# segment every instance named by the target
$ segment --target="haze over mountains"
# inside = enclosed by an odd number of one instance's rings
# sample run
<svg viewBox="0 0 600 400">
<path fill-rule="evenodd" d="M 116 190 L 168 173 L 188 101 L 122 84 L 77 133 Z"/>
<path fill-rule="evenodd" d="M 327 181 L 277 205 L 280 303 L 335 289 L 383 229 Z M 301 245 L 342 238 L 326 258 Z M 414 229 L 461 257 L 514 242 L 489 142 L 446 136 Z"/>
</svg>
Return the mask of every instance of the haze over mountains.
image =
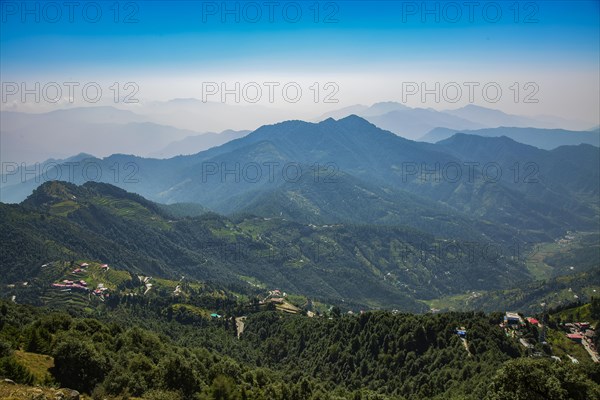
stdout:
<svg viewBox="0 0 600 400">
<path fill-rule="evenodd" d="M 305 2 L 149 1 L 48 2 L 0 1 L 0 399 L 293 400 L 600 400 L 600 25 L 599 0 L 530 2 L 318 1 Z"/>
<path fill-rule="evenodd" d="M 80 164 L 56 163 L 40 169 L 38 177 L 19 170 L 3 178 L 8 182 L 2 188 L 2 202 L 20 202 L 49 177 L 80 184 L 89 180 L 110 183 L 160 203 L 196 203 L 220 213 L 228 214 L 249 212 L 264 216 L 284 216 L 305 223 L 377 223 L 391 225 L 406 225 L 432 232 L 445 231 L 470 239 L 479 235 L 501 238 L 515 237 L 518 231 L 527 231 L 529 235 L 547 239 L 567 229 L 590 229 L 598 224 L 599 162 L 598 148 L 590 145 L 564 146 L 548 151 L 519 143 L 506 137 L 495 138 L 461 134 L 436 144 L 412 141 L 383 130 L 356 115 L 337 120 L 331 118 L 318 123 L 290 121 L 264 126 L 241 138 L 193 155 L 160 160 L 117 154 L 101 159 L 82 155 L 75 161 Z M 495 224 L 494 233 L 482 221 Z"/>
<path fill-rule="evenodd" d="M 150 154 L 149 156 L 153 158 L 167 158 L 179 155 L 189 155 L 223 144 L 232 140 L 246 136 L 251 131 L 245 130 L 238 131 L 230 130 L 226 130 L 221 133 L 209 132 L 193 136 L 189 136 L 177 141 L 172 142 L 159 151 Z"/>
<path fill-rule="evenodd" d="M 535 124 L 534 120 L 477 107 L 442 112 L 429 109 L 414 109 L 392 102 L 345 108 L 318 122 L 288 120 L 250 130 L 201 133 L 147 121 L 145 115 L 109 107 L 64 110 L 43 114 L 3 113 L 2 149 L 22 149 L 24 158 L 51 151 L 76 154 L 62 158 L 52 158 L 38 164 L 4 163 L 0 184 L 0 201 L 21 204 L 0 206 L 4 234 L 14 248 L 50 247 L 62 258 L 65 251 L 90 259 L 111 260 L 132 272 L 175 278 L 181 274 L 222 284 L 245 285 L 247 277 L 294 292 L 332 302 L 422 312 L 426 302 L 477 290 L 487 293 L 474 304 L 491 310 L 507 290 L 526 291 L 540 275 L 525 262 L 540 244 L 555 242 L 567 232 L 586 232 L 587 250 L 570 255 L 578 268 L 565 271 L 569 258 L 544 271 L 546 279 L 560 273 L 575 274 L 569 285 L 587 290 L 598 280 L 592 272 L 598 245 L 594 242 L 600 222 L 600 156 L 598 132 L 540 128 L 498 127 L 469 131 L 448 126 L 485 126 L 499 124 Z M 25 271 L 32 277 L 38 273 L 32 266 L 46 261 L 7 254 L 13 267 L 6 275 L 14 279 Z M 447 126 L 434 128 L 418 142 L 376 124 L 397 126 L 395 120 L 415 135 L 439 124 Z M 511 304 L 535 308 L 541 296 L 550 296 L 549 288 L 541 287 L 531 296 Z M 41 132 L 57 132 L 54 144 L 37 140 Z M 336 249 L 325 261 L 313 249 Z M 281 254 L 269 259 L 248 257 L 263 252 Z M 136 150 L 133 155 L 114 151 L 121 146 Z M 229 246 L 234 246 L 234 259 L 228 259 Z M 562 294 L 564 284 L 552 281 Z"/>
<path fill-rule="evenodd" d="M 283 119 L 283 112 L 259 106 L 241 106 L 207 102 L 194 99 L 178 99 L 167 102 L 154 102 L 138 107 L 134 105 L 125 110 L 109 106 L 77 107 L 42 113 L 29 113 L 6 111 L 0 111 L 0 157 L 6 162 L 41 162 L 51 158 L 66 158 L 83 151 L 101 157 L 117 153 L 130 154 L 141 156 L 165 157 L 198 152 L 236 137 L 230 134 L 225 140 L 212 135 L 201 139 L 193 139 L 178 145 L 174 143 L 190 137 L 227 130 L 241 130 L 258 127 L 266 123 L 272 123 Z M 236 115 L 227 119 L 226 115 Z M 181 153 L 176 152 L 187 148 Z"/>
<path fill-rule="evenodd" d="M 314 226 L 359 226 L 354 233 L 337 231 L 349 239 L 362 236 L 367 226 L 413 229 L 420 241 L 449 240 L 464 243 L 495 243 L 508 258 L 515 247 L 526 249 L 532 243 L 551 242 L 568 231 L 596 231 L 600 220 L 600 185 L 598 133 L 539 128 L 498 127 L 462 132 L 453 125 L 478 127 L 499 124 L 533 124 L 537 121 L 475 106 L 446 112 L 429 109 L 413 109 L 394 102 L 344 108 L 317 122 L 290 120 L 262 126 L 253 131 L 198 132 L 147 121 L 145 115 L 109 107 L 75 109 L 35 115 L 3 112 L 3 149 L 23 148 L 30 158 L 44 151 L 68 152 L 80 148 L 69 157 L 49 159 L 35 166 L 6 162 L 0 185 L 0 201 L 27 205 L 47 197 L 49 188 L 77 196 L 91 196 L 71 186 L 48 186 L 46 181 L 57 180 L 83 186 L 113 197 L 115 191 L 97 183 L 108 183 L 163 205 L 155 207 L 178 217 L 194 217 L 212 211 L 236 220 L 257 217 L 285 222 L 278 233 Z M 399 131 L 422 132 L 434 126 L 423 138 L 436 143 L 411 140 L 402 136 Z M 331 276 L 327 281 L 335 298 L 359 293 L 356 287 L 342 295 Z M 448 295 L 467 288 L 453 281 L 437 294 Z M 297 282 L 272 280 L 272 284 L 283 284 L 307 294 L 310 290 Z M 396 300 L 409 310 L 420 310 L 421 306 L 404 297 Z M 56 142 L 37 141 L 40 132 L 51 131 Z M 500 286 L 484 285 L 486 289 L 502 290 L 513 285 L 513 281 Z M 365 293 L 353 299 L 368 303 L 376 300 Z M 377 302 L 394 298 L 398 292 L 384 294 Z M 216 271 L 197 276 L 202 279 L 214 279 Z M 394 133 L 377 125 L 394 125 Z M 136 148 L 135 156 L 120 150 Z M 35 196 L 30 196 L 41 184 L 44 189 Z M 73 138 L 84 136 L 84 147 Z M 184 108 L 194 100 L 180 100 Z M 163 259 L 164 268 L 173 263 Z M 231 271 L 231 279 L 241 271 Z M 260 278 L 266 281 L 272 271 Z M 372 289 L 380 284 L 373 280 Z M 159 269 L 158 274 L 171 272 Z"/>
<path fill-rule="evenodd" d="M 379 127 L 393 132 L 407 138 L 416 140 L 435 128 L 442 127 L 457 130 L 464 130 L 485 128 L 510 127 L 558 128 L 580 130 L 586 130 L 591 127 L 591 123 L 564 119 L 563 118 L 542 116 L 536 118 L 509 114 L 500 111 L 471 104 L 457 109 L 440 111 L 430 108 L 411 108 L 396 102 L 374 103 L 372 106 L 356 105 L 323 114 L 317 119 L 321 120 L 329 117 L 338 118 L 353 114 L 363 117 Z"/>
<path fill-rule="evenodd" d="M 178 99 L 166 102 L 155 102 L 130 107 L 126 110 L 108 106 L 80 107 L 37 114 L 7 111 L 0 112 L 0 156 L 4 162 L 28 163 L 41 162 L 50 158 L 64 159 L 83 152 L 102 158 L 117 153 L 144 157 L 167 158 L 182 154 L 193 154 L 227 142 L 263 125 L 290 119 L 288 112 L 257 106 L 243 106 L 206 102 L 194 99 Z M 564 120 L 559 118 L 533 118 L 507 114 L 497 110 L 471 105 L 454 110 L 439 111 L 429 108 L 411 108 L 396 102 L 380 102 L 371 106 L 355 105 L 327 113 L 317 118 L 315 123 L 329 118 L 340 119 L 353 114 L 363 117 L 377 126 L 406 138 L 433 142 L 447 138 L 453 133 L 466 131 L 487 136 L 508 136 L 520 142 L 548 149 L 561 145 L 585 143 L 598 145 L 598 131 L 590 132 L 563 131 L 557 128 L 583 130 L 590 128 L 590 123 Z M 501 128 L 504 130 L 478 130 L 501 127 L 516 127 L 537 128 L 532 130 Z M 224 130 L 227 135 L 214 134 Z"/>
<path fill-rule="evenodd" d="M 533 128 L 511 127 L 501 127 L 497 128 L 489 128 L 473 130 L 460 130 L 445 128 L 435 128 L 419 139 L 421 141 L 433 143 L 446 139 L 459 132 L 480 136 L 491 137 L 498 137 L 503 136 L 508 137 L 516 141 L 543 149 L 550 150 L 563 145 L 567 145 L 590 144 L 597 147 L 600 146 L 600 129 L 596 128 L 589 131 L 572 131 L 561 129 L 547 129 Z"/>
</svg>

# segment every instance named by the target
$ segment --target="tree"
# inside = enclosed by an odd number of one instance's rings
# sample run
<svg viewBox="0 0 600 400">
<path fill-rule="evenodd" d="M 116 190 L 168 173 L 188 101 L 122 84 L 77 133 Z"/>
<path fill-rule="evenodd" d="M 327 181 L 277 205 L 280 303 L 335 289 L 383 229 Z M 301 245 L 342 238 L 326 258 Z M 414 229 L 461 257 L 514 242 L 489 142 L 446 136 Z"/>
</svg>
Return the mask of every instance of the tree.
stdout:
<svg viewBox="0 0 600 400">
<path fill-rule="evenodd" d="M 235 383 L 232 379 L 227 377 L 223 375 L 218 375 L 213 381 L 211 388 L 211 393 L 212 399 L 217 400 L 235 400 L 239 398 L 237 392 Z"/>
<path fill-rule="evenodd" d="M 12 348 L 10 344 L 1 340 L 0 341 L 0 358 L 10 356 L 12 353 Z"/>
<path fill-rule="evenodd" d="M 596 320 L 600 320 L 600 297 L 592 297 L 591 300 L 591 306 L 590 304 L 591 312 L 591 317 Z"/>
<path fill-rule="evenodd" d="M 191 396 L 197 389 L 198 384 L 191 366 L 189 363 L 179 356 L 170 356 L 159 364 L 159 370 L 161 370 L 163 384 L 166 389 L 179 390 L 187 397 Z"/>
<path fill-rule="evenodd" d="M 53 352 L 54 361 L 55 365 L 51 372 L 61 385 L 63 386 L 90 393 L 96 385 L 102 382 L 110 366 L 106 357 L 95 349 L 93 345 L 80 339 L 68 337 L 62 337 L 57 344 Z"/>
<path fill-rule="evenodd" d="M 341 311 L 339 307 L 335 306 L 334 306 L 331 311 L 332 316 L 335 318 L 339 318 L 341 315 Z"/>
<path fill-rule="evenodd" d="M 49 332 L 43 328 L 39 327 L 34 327 L 31 331 L 28 339 L 25 345 L 26 351 L 35 353 L 48 354 L 51 346 L 51 336 Z"/>
<path fill-rule="evenodd" d="M 499 400 L 503 399 L 520 400 L 561 400 L 568 399 L 577 400 L 596 399 L 600 398 L 600 387 L 588 379 L 583 372 L 572 365 L 567 365 L 544 359 L 521 358 L 509 361 L 498 371 L 492 382 L 490 393 L 485 400 Z"/>
</svg>

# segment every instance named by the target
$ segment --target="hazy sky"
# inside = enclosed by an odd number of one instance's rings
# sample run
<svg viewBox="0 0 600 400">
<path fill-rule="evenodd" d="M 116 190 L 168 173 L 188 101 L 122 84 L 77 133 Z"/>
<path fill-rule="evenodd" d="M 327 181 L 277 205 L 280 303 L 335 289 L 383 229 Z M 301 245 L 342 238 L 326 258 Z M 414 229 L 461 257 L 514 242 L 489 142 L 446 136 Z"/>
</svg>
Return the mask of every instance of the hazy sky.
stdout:
<svg viewBox="0 0 600 400">
<path fill-rule="evenodd" d="M 3 109 L 40 110 L 69 105 L 66 82 L 75 82 L 73 106 L 91 104 L 83 99 L 81 86 L 94 81 L 103 89 L 98 104 L 113 103 L 116 95 L 121 107 L 126 95 L 144 102 L 188 97 L 233 103 L 237 93 L 239 104 L 262 104 L 285 109 L 298 116 L 313 115 L 351 104 L 393 100 L 415 107 L 456 108 L 471 102 L 512 113 L 532 115 L 546 114 L 579 119 L 598 124 L 600 82 L 599 1 L 404 2 L 400 1 L 243 2 L 159 1 L 133 2 L 81 2 L 72 8 L 61 3 L 1 1 L 0 64 Z M 40 101 L 36 105 L 31 94 L 26 97 L 26 105 L 12 83 L 35 89 L 35 82 L 40 82 Z M 52 104 L 56 92 L 55 81 L 61 88 L 62 100 Z M 221 97 L 224 84 L 231 94 Z M 423 98 L 423 87 L 432 91 Z"/>
</svg>

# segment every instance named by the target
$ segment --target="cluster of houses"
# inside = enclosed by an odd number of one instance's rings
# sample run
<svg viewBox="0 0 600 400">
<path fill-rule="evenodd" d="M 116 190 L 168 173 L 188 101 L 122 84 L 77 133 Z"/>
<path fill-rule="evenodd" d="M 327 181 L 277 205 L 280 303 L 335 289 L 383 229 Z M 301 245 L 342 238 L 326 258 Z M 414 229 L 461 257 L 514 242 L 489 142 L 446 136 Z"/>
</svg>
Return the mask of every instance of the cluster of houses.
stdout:
<svg viewBox="0 0 600 400">
<path fill-rule="evenodd" d="M 76 268 L 72 271 L 72 274 L 84 273 L 87 272 L 86 268 L 89 267 L 90 264 L 85 262 L 78 265 L 80 266 Z M 108 264 L 102 264 L 101 266 L 100 264 L 100 269 L 104 271 L 108 271 L 110 269 L 109 268 Z"/>
<path fill-rule="evenodd" d="M 572 340 L 578 343 L 582 343 L 585 337 L 591 341 L 595 335 L 595 332 L 588 322 L 577 322 L 575 323 L 565 323 L 564 326 L 570 333 L 567 333 L 567 337 Z"/>
<path fill-rule="evenodd" d="M 515 336 L 520 328 L 525 325 L 525 321 L 518 313 L 512 312 L 506 312 L 504 316 L 503 320 L 500 324 L 500 327 L 505 330 L 506 336 Z"/>
<path fill-rule="evenodd" d="M 566 331 L 566 337 L 575 342 L 583 345 L 590 355 L 594 362 L 600 362 L 600 357 L 594 343 L 595 332 L 588 322 L 578 322 L 574 323 L 566 323 L 562 325 Z M 529 343 L 526 338 L 522 338 L 519 331 L 526 323 L 525 321 L 542 329 L 544 328 L 543 323 L 532 317 L 522 318 L 519 314 L 512 312 L 506 312 L 503 321 L 499 326 L 505 330 L 507 335 L 514 337 L 519 337 L 519 343 L 529 350 L 535 347 Z M 579 363 L 573 356 L 568 355 L 572 363 Z M 560 361 L 560 358 L 553 356 L 556 361 Z M 546 340 L 542 338 L 541 340 Z"/>
<path fill-rule="evenodd" d="M 275 289 L 269 291 L 267 295 L 263 300 L 259 301 L 259 305 L 264 305 L 270 303 L 274 304 L 276 308 L 281 311 L 293 314 L 300 313 L 301 309 L 297 307 L 286 301 L 287 293 L 283 292 L 279 289 Z"/>
<path fill-rule="evenodd" d="M 536 326 L 541 329 L 544 329 L 543 325 L 537 319 L 533 317 L 529 317 L 523 318 L 518 313 L 514 312 L 506 312 L 503 319 L 503 323 L 500 323 L 500 327 L 505 331 L 506 335 L 514 338 L 518 338 L 521 345 L 527 349 L 532 349 L 535 347 L 525 338 L 521 337 L 521 328 L 525 326 L 527 322 L 532 325 Z M 544 341 L 545 340 L 542 336 L 540 340 Z"/>
<path fill-rule="evenodd" d="M 595 330 L 591 326 L 589 322 L 577 322 L 573 323 L 565 323 L 563 326 L 567 332 L 566 337 L 573 341 L 584 346 L 587 351 L 594 362 L 600 362 L 600 357 L 597 349 L 594 343 L 594 339 L 596 335 Z"/>
<path fill-rule="evenodd" d="M 88 283 L 83 280 L 79 280 L 75 281 L 65 279 L 60 283 L 54 283 L 53 282 L 52 287 L 61 289 L 65 291 L 75 290 L 87 292 L 88 290 L 89 292 Z"/>
<path fill-rule="evenodd" d="M 75 279 L 73 280 L 65 279 L 60 282 L 51 284 L 51 286 L 65 292 L 72 291 L 77 291 L 89 293 L 103 300 L 109 296 L 108 289 L 102 283 L 98 284 L 96 289 L 91 289 L 86 281 L 82 279 Z M 83 274 L 87 272 L 87 268 L 91 264 L 83 262 L 70 272 L 73 275 Z M 101 270 L 107 271 L 109 268 L 107 264 L 100 265 Z"/>
<path fill-rule="evenodd" d="M 265 298 L 261 303 L 273 302 L 274 303 L 283 303 L 284 299 L 287 295 L 286 293 L 279 290 L 279 289 L 275 289 L 269 291 L 267 296 Z"/>
<path fill-rule="evenodd" d="M 96 296 L 101 300 L 104 301 L 105 298 L 109 297 L 108 288 L 107 288 L 103 285 L 105 284 L 99 283 L 96 289 L 92 291 L 92 294 Z"/>
<path fill-rule="evenodd" d="M 97 288 L 91 291 L 87 282 L 83 280 L 69 280 L 65 279 L 59 283 L 53 283 L 51 286 L 54 288 L 60 289 L 63 291 L 79 291 L 89 293 L 98 297 L 102 300 L 109 296 L 108 289 L 102 283 L 98 284 Z"/>
<path fill-rule="evenodd" d="M 80 267 L 75 268 L 72 272 L 72 274 L 76 274 L 83 273 L 87 272 L 86 268 L 90 265 L 87 263 L 82 263 L 78 266 Z"/>
<path fill-rule="evenodd" d="M 554 241 L 560 245 L 566 245 L 570 243 L 576 238 L 574 232 L 568 231 L 566 235 L 563 238 L 557 239 Z"/>
<path fill-rule="evenodd" d="M 503 321 L 500 325 L 504 330 L 510 329 L 517 330 L 525 325 L 527 320 L 529 324 L 537 326 L 541 328 L 542 324 L 536 318 L 532 317 L 526 317 L 524 320 L 518 313 L 512 312 L 506 312 L 504 316 Z"/>
</svg>

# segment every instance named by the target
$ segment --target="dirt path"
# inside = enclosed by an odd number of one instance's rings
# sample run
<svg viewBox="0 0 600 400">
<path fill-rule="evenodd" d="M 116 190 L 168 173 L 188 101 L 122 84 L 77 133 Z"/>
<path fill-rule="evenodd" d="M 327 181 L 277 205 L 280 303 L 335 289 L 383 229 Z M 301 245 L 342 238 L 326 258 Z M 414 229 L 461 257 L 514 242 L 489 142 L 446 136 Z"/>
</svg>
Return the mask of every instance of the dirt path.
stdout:
<svg viewBox="0 0 600 400">
<path fill-rule="evenodd" d="M 472 355 L 468 347 L 468 344 L 466 339 L 461 338 L 462 343 L 465 348 L 465 349 L 469 355 L 470 356 Z"/>
<path fill-rule="evenodd" d="M 586 349 L 593 361 L 593 362 L 597 363 L 600 362 L 600 358 L 598 357 L 598 353 L 593 350 L 587 340 L 588 339 L 583 339 L 582 342 L 583 347 Z"/>
<path fill-rule="evenodd" d="M 236 324 L 237 334 L 238 340 L 242 334 L 244 330 L 245 325 L 244 321 L 246 320 L 246 316 L 241 316 L 243 317 L 237 317 L 235 318 Z"/>
</svg>

